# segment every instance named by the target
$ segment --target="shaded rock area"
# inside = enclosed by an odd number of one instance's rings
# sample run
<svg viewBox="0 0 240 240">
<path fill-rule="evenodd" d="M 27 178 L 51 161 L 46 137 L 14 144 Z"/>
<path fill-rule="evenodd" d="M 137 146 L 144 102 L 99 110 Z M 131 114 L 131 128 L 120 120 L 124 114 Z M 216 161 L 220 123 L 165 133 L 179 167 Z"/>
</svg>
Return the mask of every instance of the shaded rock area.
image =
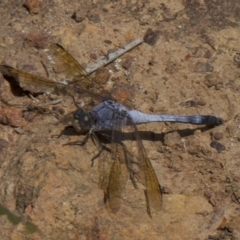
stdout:
<svg viewBox="0 0 240 240">
<path fill-rule="evenodd" d="M 145 37 L 147 43 L 143 43 L 95 74 L 94 79 L 106 87 L 101 92 L 108 91 L 127 100 L 130 106 L 147 113 L 162 114 L 194 115 L 198 114 L 219 116 L 224 119 L 224 123 L 214 128 L 209 128 L 187 124 L 154 123 L 139 126 L 140 134 L 163 191 L 163 205 L 161 211 L 154 214 L 152 220 L 147 214 L 144 194 L 142 189 L 135 189 L 129 180 L 122 196 L 122 203 L 120 211 L 114 215 L 105 204 L 103 191 L 98 188 L 98 159 L 91 168 L 91 160 L 99 151 L 91 140 L 84 146 L 63 145 L 69 142 L 82 141 L 84 137 L 69 129 L 59 137 L 65 125 L 58 124 L 59 117 L 76 109 L 72 98 L 66 95 L 58 96 L 34 95 L 15 93 L 4 77 L 0 76 L 1 97 L 13 103 L 21 105 L 38 103 L 56 99 L 61 96 L 62 101 L 55 106 L 49 107 L 43 114 L 36 111 L 27 113 L 26 109 L 9 107 L 0 102 L 0 205 L 6 208 L 8 214 L 0 216 L 0 240 L 43 239 L 51 240 L 80 239 L 201 239 L 240 239 L 240 96 L 240 66 L 239 62 L 240 42 L 239 22 L 240 18 L 240 4 L 238 0 L 226 1 L 155 0 L 121 1 L 107 0 L 91 1 L 77 0 L 27 1 L 1 0 L 0 5 L 0 63 L 16 67 L 40 76 L 47 77 L 48 73 L 44 57 L 46 46 L 53 41 L 64 46 L 80 64 L 86 67 L 139 37 Z M 39 229 L 31 235 L 25 230 L 26 222 L 31 222 Z M 76 101 L 80 106 L 85 102 L 96 104 L 86 97 L 76 96 Z M 136 154 L 135 143 L 128 139 L 123 143 Z M 8 219 L 8 215 L 21 217 L 15 226 Z M 48 78 L 58 80 L 55 73 Z"/>
</svg>

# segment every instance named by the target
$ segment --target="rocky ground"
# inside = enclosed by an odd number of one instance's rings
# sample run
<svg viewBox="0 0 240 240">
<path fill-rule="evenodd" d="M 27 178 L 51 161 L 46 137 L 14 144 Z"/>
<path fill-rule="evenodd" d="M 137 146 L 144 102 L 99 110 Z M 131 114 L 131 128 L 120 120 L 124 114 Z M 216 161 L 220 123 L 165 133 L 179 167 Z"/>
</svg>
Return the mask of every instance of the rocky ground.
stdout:
<svg viewBox="0 0 240 240">
<path fill-rule="evenodd" d="M 105 87 L 116 95 L 125 96 L 136 109 L 149 113 L 192 115 L 197 114 L 209 114 L 223 118 L 225 123 L 214 128 L 185 124 L 153 123 L 139 126 L 140 134 L 163 191 L 163 205 L 161 211 L 154 214 L 152 219 L 147 215 L 144 195 L 142 189 L 135 189 L 129 181 L 122 197 L 122 207 L 115 215 L 104 204 L 102 190 L 98 188 L 98 160 L 91 168 L 91 159 L 97 152 L 96 146 L 90 141 L 83 147 L 77 146 L 62 146 L 68 142 L 81 140 L 85 137 L 74 134 L 64 134 L 58 138 L 52 136 L 58 131 L 56 116 L 25 111 L 21 108 L 12 108 L 1 103 L 0 116 L 0 180 L 0 203 L 12 213 L 36 225 L 38 230 L 30 235 L 24 228 L 24 222 L 14 225 L 3 214 L 0 219 L 1 228 L 0 239 L 184 239 L 240 239 L 240 147 L 240 109 L 239 105 L 240 71 L 240 33 L 239 29 L 240 11 L 240 1 L 184 0 L 180 1 L 158 0 L 117 1 L 49 0 L 45 1 L 35 0 L 17 1 L 1 0 L 0 5 L 0 62 L 45 77 L 46 72 L 41 62 L 48 44 L 54 42 L 61 44 L 84 66 L 89 66 L 113 51 L 144 35 L 147 43 L 141 44 L 105 68 L 110 75 Z M 14 94 L 7 81 L 1 75 L 0 80 L 2 98 L 7 100 L 14 98 L 13 102 L 23 104 L 30 98 Z M 66 114 L 76 109 L 70 96 L 63 96 L 63 101 L 56 106 L 50 106 L 62 114 Z M 129 140 L 124 143 L 130 148 L 134 143 Z M 41 95 L 36 98 L 40 101 L 45 101 L 45 96 Z M 98 72 L 95 79 L 102 75 Z"/>
</svg>

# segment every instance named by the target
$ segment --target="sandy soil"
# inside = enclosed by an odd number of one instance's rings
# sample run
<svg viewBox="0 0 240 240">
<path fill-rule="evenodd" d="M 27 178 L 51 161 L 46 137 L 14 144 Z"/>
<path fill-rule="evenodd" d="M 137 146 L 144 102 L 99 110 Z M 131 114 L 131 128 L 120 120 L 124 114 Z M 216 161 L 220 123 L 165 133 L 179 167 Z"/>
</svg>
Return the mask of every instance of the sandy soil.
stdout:
<svg viewBox="0 0 240 240">
<path fill-rule="evenodd" d="M 91 167 L 91 159 L 97 152 L 95 145 L 90 141 L 83 147 L 62 145 L 67 142 L 81 140 L 85 137 L 73 134 L 63 135 L 59 138 L 54 138 L 56 118 L 47 114 L 23 113 L 21 109 L 13 109 L 1 104 L 1 122 L 6 123 L 0 125 L 0 202 L 13 213 L 35 224 L 40 230 L 33 234 L 26 233 L 22 224 L 12 225 L 4 215 L 0 219 L 1 228 L 0 239 L 183 239 L 240 239 L 240 177 L 239 146 L 240 109 L 239 105 L 240 71 L 240 62 L 239 58 L 240 42 L 239 22 L 240 18 L 240 4 L 238 0 L 226 1 L 193 1 L 187 0 L 177 1 L 161 0 L 117 1 L 49 0 L 45 1 L 35 0 L 22 1 L 2 0 L 0 4 L 0 62 L 46 77 L 46 73 L 41 62 L 46 47 L 52 42 L 61 43 L 83 66 L 89 66 L 112 50 L 117 49 L 139 37 L 143 37 L 150 27 L 154 33 L 148 44 L 144 43 L 123 56 L 116 62 L 106 67 L 112 74 L 106 85 L 106 89 L 122 87 L 135 109 L 150 113 L 163 113 L 189 115 L 198 114 L 211 114 L 225 119 L 223 125 L 212 128 L 180 124 L 156 123 L 140 126 L 139 130 L 146 149 L 164 193 L 162 210 L 151 218 L 147 215 L 144 195 L 142 189 L 134 189 L 130 180 L 122 197 L 122 205 L 120 211 L 113 215 L 104 204 L 102 190 L 98 188 L 98 163 Z M 14 96 L 7 83 L 1 75 L 0 80 L 2 96 L 7 99 L 14 97 L 16 102 L 23 103 L 30 100 L 25 96 Z M 67 113 L 76 109 L 70 97 L 65 96 L 56 108 L 61 112 Z M 132 144 L 130 140 L 125 143 L 130 148 Z M 39 96 L 40 101 L 45 101 L 45 96 Z"/>
</svg>

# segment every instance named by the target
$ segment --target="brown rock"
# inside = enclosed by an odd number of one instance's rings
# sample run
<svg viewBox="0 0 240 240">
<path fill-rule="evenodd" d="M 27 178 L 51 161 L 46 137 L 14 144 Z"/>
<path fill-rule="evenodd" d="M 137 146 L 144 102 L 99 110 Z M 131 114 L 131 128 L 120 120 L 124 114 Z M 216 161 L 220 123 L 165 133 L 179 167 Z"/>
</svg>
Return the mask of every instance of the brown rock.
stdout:
<svg viewBox="0 0 240 240">
<path fill-rule="evenodd" d="M 206 75 L 204 82 L 206 86 L 210 88 L 210 87 L 215 86 L 220 83 L 222 82 L 222 81 L 218 74 L 214 72 L 213 73 Z"/>
<path fill-rule="evenodd" d="M 237 67 L 240 67 L 240 53 L 238 52 L 237 52 L 234 57 L 233 59 L 234 63 Z"/>
<path fill-rule="evenodd" d="M 132 58 L 129 58 L 125 59 L 126 60 L 122 63 L 122 67 L 126 70 L 130 69 L 131 65 L 132 65 L 133 59 Z"/>
<path fill-rule="evenodd" d="M 112 93 L 113 97 L 119 101 L 119 102 L 128 104 L 128 103 L 132 102 L 135 96 L 135 94 L 134 87 L 126 84 L 116 84 L 118 83 L 114 84 L 114 89 L 113 87 Z"/>
<path fill-rule="evenodd" d="M 49 43 L 49 39 L 47 34 L 39 31 L 37 30 L 33 31 L 32 31 L 27 34 L 25 38 L 28 41 L 35 47 L 38 48 L 42 48 L 46 47 Z"/>
<path fill-rule="evenodd" d="M 218 153 L 220 153 L 226 149 L 225 146 L 217 141 L 212 141 L 210 145 L 211 147 L 216 149 Z"/>
<path fill-rule="evenodd" d="M 39 0 L 25 0 L 24 4 L 23 4 L 28 10 L 31 14 L 38 14 L 40 10 L 40 4 Z"/>
<path fill-rule="evenodd" d="M 97 70 L 96 73 L 95 78 L 97 83 L 104 84 L 107 82 L 110 76 L 110 75 L 109 71 L 105 68 L 101 68 Z"/>
<path fill-rule="evenodd" d="M 89 57 L 92 59 L 96 60 L 97 59 L 97 55 L 94 53 L 90 53 Z"/>
<path fill-rule="evenodd" d="M 20 127 L 25 125 L 25 121 L 23 117 L 22 111 L 20 109 L 12 107 L 8 107 L 10 108 L 5 108 L 0 110 L 0 121 L 2 124 L 9 125 L 13 127 Z"/>
<path fill-rule="evenodd" d="M 199 62 L 197 62 L 194 67 L 193 71 L 199 73 L 212 72 L 213 70 L 212 64 L 211 66 L 209 63 Z"/>
<path fill-rule="evenodd" d="M 181 138 L 179 134 L 180 133 L 174 132 L 170 133 L 167 133 L 164 138 L 164 144 L 167 146 L 172 147 L 176 145 L 181 145 Z"/>
<path fill-rule="evenodd" d="M 223 133 L 221 132 L 216 132 L 213 134 L 213 137 L 215 140 L 219 140 L 223 138 Z"/>
<path fill-rule="evenodd" d="M 202 99 L 197 100 L 197 104 L 201 106 L 205 106 L 206 104 L 206 100 L 201 98 Z"/>
<path fill-rule="evenodd" d="M 108 44 L 112 44 L 112 41 L 107 39 L 103 41 L 105 42 L 104 43 Z"/>
<path fill-rule="evenodd" d="M 89 1 L 87 1 L 81 5 L 82 6 L 78 8 L 80 9 L 78 9 L 73 13 L 72 18 L 73 19 L 78 23 L 82 22 L 87 16 L 88 12 L 91 9 L 92 5 L 91 7 L 91 2 Z"/>
<path fill-rule="evenodd" d="M 146 33 L 144 37 L 144 42 L 152 46 L 154 46 L 159 38 L 160 35 L 160 31 L 154 31 L 150 28 L 149 28 Z"/>
</svg>

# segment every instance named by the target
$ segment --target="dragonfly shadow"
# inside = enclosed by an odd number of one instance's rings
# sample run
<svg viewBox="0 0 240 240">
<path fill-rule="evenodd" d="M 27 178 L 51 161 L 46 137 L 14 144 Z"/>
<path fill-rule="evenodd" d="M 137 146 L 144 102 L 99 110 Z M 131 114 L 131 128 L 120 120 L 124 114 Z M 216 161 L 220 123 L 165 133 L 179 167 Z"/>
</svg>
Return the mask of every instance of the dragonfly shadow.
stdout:
<svg viewBox="0 0 240 240">
<path fill-rule="evenodd" d="M 3 74 L 4 79 L 8 81 L 10 86 L 11 91 L 14 96 L 19 97 L 26 95 L 29 92 L 27 91 L 22 89 L 18 81 L 17 81 L 15 77 L 10 76 Z"/>
<path fill-rule="evenodd" d="M 176 132 L 181 136 L 179 137 L 184 138 L 193 135 L 195 131 L 199 130 L 203 132 L 204 132 L 214 127 L 215 126 L 201 126 L 203 127 L 198 127 L 194 129 L 190 129 L 188 128 L 180 130 L 173 130 L 166 132 L 162 133 L 158 133 L 150 131 L 139 131 L 140 136 L 142 140 L 152 141 L 155 142 L 159 141 L 164 142 L 164 139 L 165 135 L 171 133 Z"/>
<path fill-rule="evenodd" d="M 183 138 L 193 135 L 195 131 L 199 130 L 203 132 L 204 132 L 214 127 L 215 126 L 204 126 L 202 127 L 198 127 L 194 129 L 190 129 L 188 128 L 180 130 L 174 130 L 162 133 L 158 133 L 150 131 L 138 131 L 141 139 L 143 140 L 156 142 L 159 141 L 164 142 L 164 138 L 166 134 L 176 132 Z M 85 135 L 85 133 L 77 133 L 73 127 L 72 126 L 68 126 L 62 131 L 60 135 L 71 136 L 81 135 Z M 124 141 L 131 140 L 135 140 L 134 137 L 134 133 L 132 132 L 127 132 L 115 131 L 116 134 L 121 134 L 121 140 Z M 109 136 L 113 135 L 111 131 L 100 131 L 102 132 L 97 132 L 95 133 L 99 139 L 102 143 L 109 143 L 109 139 L 106 139 L 106 137 L 103 137 L 104 134 Z"/>
<path fill-rule="evenodd" d="M 215 127 L 217 125 L 211 125 L 209 126 L 210 125 L 206 126 L 198 127 L 194 129 L 188 129 L 178 130 L 179 135 L 182 137 L 186 137 L 192 135 L 193 135 L 196 130 L 201 130 L 199 131 L 203 132 L 207 131 Z"/>
</svg>

